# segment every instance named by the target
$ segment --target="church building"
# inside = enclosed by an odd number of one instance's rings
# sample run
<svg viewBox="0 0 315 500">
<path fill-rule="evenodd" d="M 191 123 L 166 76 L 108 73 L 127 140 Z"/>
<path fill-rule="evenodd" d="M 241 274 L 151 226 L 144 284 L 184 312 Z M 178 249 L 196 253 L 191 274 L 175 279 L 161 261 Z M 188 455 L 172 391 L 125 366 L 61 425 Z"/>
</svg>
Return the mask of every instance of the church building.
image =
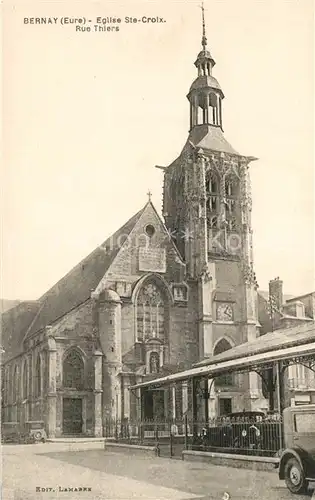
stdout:
<svg viewBox="0 0 315 500">
<path fill-rule="evenodd" d="M 146 391 L 144 405 L 139 404 L 138 395 L 128 390 L 131 385 L 189 368 L 199 361 L 256 338 L 259 334 L 257 284 L 253 266 L 251 211 L 252 207 L 249 172 L 250 165 L 256 158 L 238 153 L 225 138 L 223 128 L 223 90 L 214 75 L 215 60 L 208 49 L 203 19 L 202 46 L 195 63 L 197 73 L 187 95 L 190 110 L 189 135 L 179 156 L 169 166 L 161 167 L 164 172 L 162 220 L 149 198 L 140 211 L 36 301 L 23 302 L 2 315 L 2 342 L 4 347 L 2 421 L 22 423 L 31 420 L 43 420 L 49 438 L 72 434 L 79 435 L 102 436 L 108 419 L 181 418 L 189 408 L 189 387 L 183 384 L 172 391 Z M 218 396 L 209 402 L 211 415 L 266 407 L 257 373 L 224 376 L 215 381 Z"/>
</svg>

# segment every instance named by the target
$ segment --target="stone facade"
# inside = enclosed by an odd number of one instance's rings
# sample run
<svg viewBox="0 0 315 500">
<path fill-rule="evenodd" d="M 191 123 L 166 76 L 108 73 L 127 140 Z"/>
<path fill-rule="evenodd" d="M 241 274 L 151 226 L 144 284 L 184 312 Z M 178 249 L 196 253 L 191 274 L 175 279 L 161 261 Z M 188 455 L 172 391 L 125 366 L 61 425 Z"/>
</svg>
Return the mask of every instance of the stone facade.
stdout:
<svg viewBox="0 0 315 500">
<path fill-rule="evenodd" d="M 32 306 L 18 328 L 10 319 L 11 311 L 7 312 L 5 338 L 15 338 L 15 344 L 6 355 L 3 371 L 3 421 L 22 423 L 27 420 L 42 420 L 50 437 L 71 434 L 100 436 L 110 419 L 166 417 L 180 418 L 191 409 L 191 387 L 185 384 L 162 391 L 146 392 L 140 405 L 140 393 L 131 393 L 128 387 L 141 381 L 188 368 L 202 359 L 253 339 L 259 335 L 257 285 L 253 264 L 249 165 L 256 158 L 239 155 L 224 138 L 222 104 L 225 95 L 211 72 L 215 63 L 207 48 L 204 35 L 203 46 L 195 64 L 199 73 L 188 94 L 190 106 L 190 130 L 188 139 L 179 157 L 164 170 L 163 207 L 163 222 L 149 199 L 148 203 L 108 240 L 77 266 Z M 266 407 L 257 374 L 237 376 L 211 384 L 209 415 Z"/>
</svg>

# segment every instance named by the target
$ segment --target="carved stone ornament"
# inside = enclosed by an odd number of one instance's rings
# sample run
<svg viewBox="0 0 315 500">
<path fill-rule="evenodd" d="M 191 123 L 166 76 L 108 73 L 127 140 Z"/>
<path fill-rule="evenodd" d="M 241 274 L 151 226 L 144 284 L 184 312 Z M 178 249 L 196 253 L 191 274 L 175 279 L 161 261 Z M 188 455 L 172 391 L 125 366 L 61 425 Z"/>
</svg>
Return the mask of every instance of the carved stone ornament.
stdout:
<svg viewBox="0 0 315 500">
<path fill-rule="evenodd" d="M 195 156 L 196 156 L 197 163 L 200 165 L 205 165 L 203 166 L 207 167 L 209 163 L 209 159 L 204 153 L 202 149 L 199 149 L 196 154 Z"/>
<path fill-rule="evenodd" d="M 210 274 L 207 263 L 205 261 L 204 263 L 201 272 L 199 276 L 204 282 L 208 282 L 212 280 L 211 274 Z"/>
<path fill-rule="evenodd" d="M 252 265 L 244 264 L 243 268 L 243 272 L 244 282 L 247 284 L 253 285 L 257 288 L 258 288 L 258 284 L 254 270 Z"/>
<path fill-rule="evenodd" d="M 163 304 L 163 300 L 159 291 L 156 286 L 156 285 L 149 283 L 151 284 L 149 284 L 142 288 L 139 294 L 138 301 L 140 303 L 148 303 L 154 305 L 159 304 Z"/>
</svg>

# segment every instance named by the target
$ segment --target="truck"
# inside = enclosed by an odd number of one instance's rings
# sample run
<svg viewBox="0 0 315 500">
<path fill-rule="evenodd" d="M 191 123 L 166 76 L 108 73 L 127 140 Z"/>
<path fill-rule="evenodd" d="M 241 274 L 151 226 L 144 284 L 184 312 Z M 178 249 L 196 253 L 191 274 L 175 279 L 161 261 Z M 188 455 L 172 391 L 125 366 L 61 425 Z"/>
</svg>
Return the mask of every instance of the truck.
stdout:
<svg viewBox="0 0 315 500">
<path fill-rule="evenodd" d="M 283 411 L 283 428 L 284 448 L 281 452 L 278 467 L 279 479 L 285 481 L 287 487 L 291 493 L 297 494 L 301 494 L 306 492 L 310 483 L 315 482 L 315 404 L 287 407 Z"/>
</svg>

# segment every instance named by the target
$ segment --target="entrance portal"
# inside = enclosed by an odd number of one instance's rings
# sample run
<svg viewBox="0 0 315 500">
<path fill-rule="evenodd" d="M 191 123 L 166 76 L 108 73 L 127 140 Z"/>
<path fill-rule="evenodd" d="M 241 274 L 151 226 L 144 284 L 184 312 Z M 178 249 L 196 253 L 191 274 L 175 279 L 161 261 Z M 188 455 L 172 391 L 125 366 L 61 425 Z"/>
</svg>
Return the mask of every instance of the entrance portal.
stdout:
<svg viewBox="0 0 315 500">
<path fill-rule="evenodd" d="M 164 390 L 146 390 L 143 395 L 143 418 L 146 420 L 163 420 L 165 417 L 165 409 Z"/>
<path fill-rule="evenodd" d="M 63 398 L 63 434 L 82 434 L 82 426 L 83 422 L 82 415 L 82 398 Z"/>
</svg>

